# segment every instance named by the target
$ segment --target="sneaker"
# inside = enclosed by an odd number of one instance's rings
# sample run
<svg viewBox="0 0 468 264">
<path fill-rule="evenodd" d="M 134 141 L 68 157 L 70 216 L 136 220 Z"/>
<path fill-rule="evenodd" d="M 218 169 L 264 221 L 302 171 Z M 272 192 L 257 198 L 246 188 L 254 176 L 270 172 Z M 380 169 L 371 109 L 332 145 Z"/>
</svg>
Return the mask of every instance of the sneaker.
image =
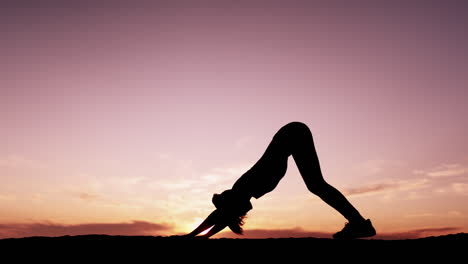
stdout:
<svg viewBox="0 0 468 264">
<path fill-rule="evenodd" d="M 376 232 L 369 218 L 366 220 L 360 223 L 346 223 L 344 228 L 340 231 L 334 234 L 333 237 L 335 239 L 353 239 L 366 237 L 370 237 L 376 235 Z"/>
</svg>

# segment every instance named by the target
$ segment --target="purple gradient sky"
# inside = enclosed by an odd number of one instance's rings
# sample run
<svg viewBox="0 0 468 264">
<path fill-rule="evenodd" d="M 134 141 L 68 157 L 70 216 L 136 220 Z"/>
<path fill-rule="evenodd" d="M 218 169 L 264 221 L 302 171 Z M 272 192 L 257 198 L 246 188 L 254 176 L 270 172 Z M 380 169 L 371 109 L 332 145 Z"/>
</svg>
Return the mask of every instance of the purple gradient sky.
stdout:
<svg viewBox="0 0 468 264">
<path fill-rule="evenodd" d="M 211 210 L 210 195 L 231 186 L 244 170 L 249 168 L 261 154 L 276 130 L 291 120 L 306 122 L 313 132 L 324 173 L 328 181 L 350 196 L 351 200 L 384 231 L 402 231 L 423 228 L 456 227 L 468 232 L 468 165 L 467 140 L 468 58 L 467 5 L 461 1 L 219 1 L 154 1 L 67 3 L 15 1 L 0 7 L 0 58 L 0 176 L 3 183 L 0 190 L 0 223 L 51 221 L 67 224 L 94 222 L 118 222 L 136 220 L 171 223 L 175 232 L 185 232 Z M 307 193 L 291 159 L 290 171 L 276 191 L 258 202 L 246 228 L 259 229 L 300 227 L 307 230 L 331 232 L 339 228 L 344 219 Z M 28 206 L 32 201 L 37 207 Z"/>
</svg>

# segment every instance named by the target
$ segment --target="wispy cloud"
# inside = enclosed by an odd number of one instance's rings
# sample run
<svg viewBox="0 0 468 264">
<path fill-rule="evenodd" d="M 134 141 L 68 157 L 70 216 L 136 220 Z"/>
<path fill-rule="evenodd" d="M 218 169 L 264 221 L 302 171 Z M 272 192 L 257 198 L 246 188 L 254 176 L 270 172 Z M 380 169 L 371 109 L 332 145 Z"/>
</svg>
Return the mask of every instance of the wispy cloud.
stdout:
<svg viewBox="0 0 468 264">
<path fill-rule="evenodd" d="M 427 170 L 414 170 L 413 173 L 415 174 L 419 174 L 424 175 L 435 178 L 440 177 L 447 177 L 464 175 L 464 174 L 468 173 L 468 167 L 461 165 L 463 164 L 457 163 L 453 163 L 449 164 L 443 164 Z"/>
<path fill-rule="evenodd" d="M 129 223 L 93 223 L 72 225 L 68 225 L 48 222 L 40 223 L 16 224 L 0 224 L 0 238 L 11 238 L 35 236 L 54 236 L 75 235 L 96 234 L 119 235 L 158 235 L 165 231 L 169 231 L 172 229 L 172 225 L 158 223 L 154 223 L 143 221 L 133 221 Z"/>
<path fill-rule="evenodd" d="M 16 196 L 12 194 L 4 194 L 0 193 L 0 201 L 14 201 L 16 198 Z"/>
<path fill-rule="evenodd" d="M 408 218 L 422 218 L 433 217 L 436 215 L 433 213 L 418 213 L 414 214 L 409 214 L 403 217 Z"/>
<path fill-rule="evenodd" d="M 417 229 L 400 232 L 393 232 L 377 234 L 374 238 L 379 239 L 393 240 L 394 239 L 414 239 L 419 238 L 436 235 L 442 235 L 447 234 L 454 233 L 462 229 L 459 227 L 438 227 L 436 228 L 427 228 Z"/>
<path fill-rule="evenodd" d="M 431 217 L 431 218 L 435 217 L 444 218 L 455 218 L 466 217 L 462 212 L 455 210 L 451 210 L 444 213 L 438 213 L 426 212 L 410 214 L 403 216 L 406 218 L 426 218 Z"/>
<path fill-rule="evenodd" d="M 468 195 L 468 183 L 452 183 L 451 188 L 452 186 L 453 191 L 458 194 L 464 195 Z"/>
<path fill-rule="evenodd" d="M 295 238 L 308 237 L 325 238 L 329 238 L 333 235 L 330 233 L 322 232 L 306 231 L 301 228 L 298 227 L 290 229 L 259 229 L 245 230 L 244 235 L 240 236 L 235 234 L 231 232 L 223 232 L 216 237 L 235 238 L 255 238 L 259 239 L 266 238 Z"/>
<path fill-rule="evenodd" d="M 419 189 L 425 187 L 429 183 L 429 179 L 410 179 L 408 180 L 388 180 L 377 183 L 362 186 L 353 188 L 344 189 L 344 194 L 349 196 L 354 195 L 372 194 L 377 193 L 392 191 L 405 191 Z"/>
<path fill-rule="evenodd" d="M 0 167 L 19 168 L 23 168 L 42 169 L 47 168 L 47 165 L 43 162 L 23 157 L 24 156 L 16 155 L 7 155 L 9 156 L 1 157 L 0 160 Z"/>
<path fill-rule="evenodd" d="M 175 181 L 164 181 L 162 182 L 160 181 L 152 185 L 156 187 L 165 189 L 171 191 L 177 191 L 191 188 L 192 187 L 197 186 L 197 181 L 189 179 L 178 179 Z"/>
<path fill-rule="evenodd" d="M 441 188 L 439 180 L 449 177 L 454 177 L 464 175 L 468 173 L 468 166 L 466 166 L 461 163 L 446 163 L 428 169 L 420 170 L 412 170 L 413 177 L 406 179 L 387 179 L 361 186 L 345 189 L 343 193 L 350 196 L 355 195 L 367 195 L 379 193 L 390 193 L 398 191 L 403 191 L 418 190 L 427 186 L 431 185 L 439 187 L 433 191 L 439 193 L 454 193 L 463 195 L 468 194 L 468 184 L 463 182 L 452 183 L 447 187 Z M 375 160 L 364 163 L 365 167 L 367 167 L 369 172 L 378 173 L 384 161 Z M 413 192 L 409 194 L 408 199 L 418 199 L 422 197 L 420 193 Z"/>
<path fill-rule="evenodd" d="M 391 189 L 394 189 L 398 186 L 396 184 L 384 183 L 378 183 L 380 184 L 375 184 L 371 185 L 358 187 L 354 188 L 345 189 L 344 192 L 347 195 L 355 195 L 368 193 L 372 193 L 379 192 Z"/>
<path fill-rule="evenodd" d="M 233 238 L 259 238 L 257 239 L 266 238 L 299 238 L 303 237 L 326 238 L 332 238 L 332 233 L 316 231 L 308 231 L 298 227 L 290 229 L 259 229 L 245 230 L 243 237 L 229 232 L 224 232 L 216 236 L 218 237 Z M 398 232 L 391 232 L 379 233 L 372 239 L 383 239 L 387 240 L 400 239 L 414 239 L 428 236 L 454 233 L 462 229 L 458 227 L 438 227 L 436 228 L 424 228 Z"/>
<path fill-rule="evenodd" d="M 356 171 L 356 173 L 368 175 L 377 175 L 383 172 L 391 170 L 402 167 L 404 164 L 404 162 L 395 160 L 381 159 L 372 159 L 356 164 L 354 168 L 351 168 Z"/>
<path fill-rule="evenodd" d="M 448 212 L 447 215 L 447 216 L 452 217 L 464 217 L 464 214 L 461 212 L 456 210 L 452 210 Z"/>
<path fill-rule="evenodd" d="M 101 197 L 101 196 L 95 193 L 83 192 L 78 192 L 73 194 L 78 198 L 82 200 L 89 201 L 95 201 Z"/>
<path fill-rule="evenodd" d="M 221 168 L 222 167 L 216 167 L 209 170 L 196 176 L 193 176 L 189 178 L 181 178 L 162 181 L 157 182 L 152 184 L 155 188 L 162 188 L 169 191 L 180 191 L 185 189 L 188 190 L 198 189 L 196 190 L 211 188 L 211 189 L 216 188 L 223 187 L 228 188 L 234 184 L 235 180 L 243 174 L 249 167 L 248 165 L 242 164 L 241 165 Z"/>
</svg>

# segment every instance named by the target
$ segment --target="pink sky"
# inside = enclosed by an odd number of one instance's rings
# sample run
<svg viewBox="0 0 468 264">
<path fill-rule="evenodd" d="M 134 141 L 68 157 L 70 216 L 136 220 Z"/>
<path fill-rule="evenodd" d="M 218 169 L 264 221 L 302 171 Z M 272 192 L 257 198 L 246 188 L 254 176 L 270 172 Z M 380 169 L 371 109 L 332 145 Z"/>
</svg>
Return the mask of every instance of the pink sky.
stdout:
<svg viewBox="0 0 468 264">
<path fill-rule="evenodd" d="M 39 3 L 29 5 L 2 7 L 0 13 L 1 44 L 0 87 L 0 237 L 92 232 L 100 228 L 108 233 L 165 235 L 187 232 L 212 210 L 211 195 L 229 188 L 260 156 L 276 131 L 289 121 L 305 122 L 312 129 L 325 178 L 346 195 L 365 217 L 371 218 L 378 231 L 388 235 L 414 236 L 468 231 L 468 147 L 467 134 L 468 64 L 467 6 L 446 1 L 394 1 L 384 4 L 373 1 L 354 1 L 345 5 L 339 1 L 275 1 L 197 2 L 156 1 L 87 5 L 86 1 L 68 6 L 47 1 Z M 253 202 L 254 209 L 249 215 L 245 229 L 256 237 L 333 233 L 341 228 L 346 219 L 308 192 L 291 158 L 288 173 L 275 191 Z"/>
</svg>

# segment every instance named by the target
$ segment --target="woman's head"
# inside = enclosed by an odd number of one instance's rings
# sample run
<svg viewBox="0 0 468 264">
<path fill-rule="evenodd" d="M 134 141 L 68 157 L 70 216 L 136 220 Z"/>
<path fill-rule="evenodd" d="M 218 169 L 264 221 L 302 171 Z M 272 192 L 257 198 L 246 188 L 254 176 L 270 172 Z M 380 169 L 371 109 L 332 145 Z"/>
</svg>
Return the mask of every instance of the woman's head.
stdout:
<svg viewBox="0 0 468 264">
<path fill-rule="evenodd" d="M 222 193 L 213 195 L 212 201 L 215 206 L 220 213 L 221 218 L 220 221 L 223 221 L 233 232 L 238 234 L 242 234 L 243 230 L 242 229 L 247 212 L 251 210 L 252 206 L 249 200 L 239 195 L 231 190 L 227 190 Z"/>
</svg>

